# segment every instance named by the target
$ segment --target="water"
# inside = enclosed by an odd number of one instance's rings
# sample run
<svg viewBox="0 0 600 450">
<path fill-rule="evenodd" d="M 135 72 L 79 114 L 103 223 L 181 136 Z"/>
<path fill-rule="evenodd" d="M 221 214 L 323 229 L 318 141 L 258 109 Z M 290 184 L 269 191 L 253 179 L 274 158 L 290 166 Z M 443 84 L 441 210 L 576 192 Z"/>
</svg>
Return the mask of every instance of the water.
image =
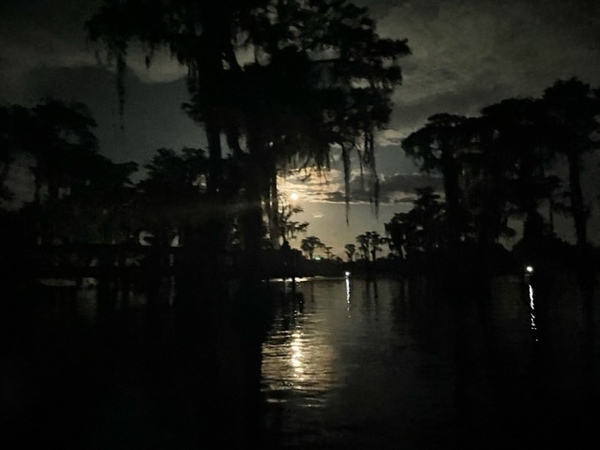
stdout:
<svg viewBox="0 0 600 450">
<path fill-rule="evenodd" d="M 412 449 L 463 448 L 540 448 L 559 443 L 572 447 L 599 437 L 595 430 L 598 424 L 596 367 L 597 351 L 593 346 L 593 323 L 586 322 L 583 299 L 574 280 L 560 277 L 541 287 L 528 277 L 501 277 L 493 280 L 489 290 L 460 289 L 452 294 L 432 280 L 395 281 L 325 280 L 302 284 L 298 290 L 299 298 L 281 304 L 263 349 L 262 373 L 263 391 L 267 404 L 267 426 L 281 448 L 408 448 Z"/>
<path fill-rule="evenodd" d="M 240 298 L 223 291 L 187 293 L 188 307 L 179 304 L 177 284 L 169 278 L 133 286 L 110 282 L 81 288 L 40 286 L 9 292 L 2 321 L 0 417 L 10 430 L 1 437 L 11 444 L 1 448 L 158 449 L 235 448 L 398 448 L 411 449 L 546 448 L 549 444 L 591 449 L 599 439 L 597 315 L 597 292 L 582 290 L 575 279 L 562 276 L 535 281 L 527 277 L 497 277 L 486 289 L 465 285 L 452 290 L 431 279 L 367 281 L 353 278 L 305 280 L 292 292 L 289 284 L 276 283 Z"/>
<path fill-rule="evenodd" d="M 447 418 L 454 415 L 452 398 L 453 350 L 447 338 L 453 331 L 442 319 L 444 310 L 427 311 L 401 297 L 401 286 L 390 282 L 367 283 L 356 280 L 322 281 L 302 284 L 298 292 L 305 297 L 302 301 L 284 305 L 279 310 L 272 329 L 263 347 L 263 389 L 269 408 L 269 421 L 281 437 L 281 446 L 302 447 L 313 445 L 370 447 L 377 448 L 395 443 L 410 442 L 412 429 L 428 430 L 426 441 L 443 442 Z M 415 328 L 420 322 L 427 325 L 426 336 Z"/>
</svg>

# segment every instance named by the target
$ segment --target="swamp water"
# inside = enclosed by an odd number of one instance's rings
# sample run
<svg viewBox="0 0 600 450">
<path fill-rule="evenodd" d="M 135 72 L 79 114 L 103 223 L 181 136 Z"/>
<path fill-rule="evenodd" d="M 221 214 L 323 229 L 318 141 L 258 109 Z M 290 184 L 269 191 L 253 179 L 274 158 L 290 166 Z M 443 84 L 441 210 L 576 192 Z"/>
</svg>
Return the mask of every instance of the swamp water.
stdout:
<svg viewBox="0 0 600 450">
<path fill-rule="evenodd" d="M 188 293 L 194 307 L 178 307 L 176 284 L 167 279 L 136 287 L 108 282 L 81 288 L 39 285 L 7 292 L 2 323 L 0 379 L 0 420 L 8 425 L 1 448 L 155 449 L 248 448 L 430 449 L 541 448 L 554 444 L 575 448 L 598 448 L 600 433 L 598 394 L 597 294 L 563 275 L 534 283 L 526 277 L 501 277 L 493 279 L 488 289 L 463 288 L 451 294 L 435 281 L 425 279 L 368 281 L 354 278 L 303 280 L 292 293 L 289 283 L 272 283 L 250 298 L 214 293 Z"/>
</svg>

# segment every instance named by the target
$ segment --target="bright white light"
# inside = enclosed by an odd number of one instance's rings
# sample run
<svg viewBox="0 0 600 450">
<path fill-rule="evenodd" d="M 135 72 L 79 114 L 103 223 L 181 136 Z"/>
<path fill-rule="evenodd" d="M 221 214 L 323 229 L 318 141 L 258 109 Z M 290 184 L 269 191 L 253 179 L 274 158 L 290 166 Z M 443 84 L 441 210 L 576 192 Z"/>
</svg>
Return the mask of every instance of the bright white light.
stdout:
<svg viewBox="0 0 600 450">
<path fill-rule="evenodd" d="M 348 306 L 348 313 L 350 310 L 351 292 L 350 283 L 349 279 L 347 276 L 345 280 L 346 290 L 346 298 Z"/>
<path fill-rule="evenodd" d="M 532 266 L 526 266 L 526 272 L 529 273 L 533 273 L 534 269 Z"/>
<path fill-rule="evenodd" d="M 351 288 L 350 283 L 349 272 L 346 272 L 345 283 L 346 291 L 346 295 L 347 309 L 348 317 L 351 317 Z"/>
<path fill-rule="evenodd" d="M 529 290 L 530 308 L 530 329 L 535 332 L 537 331 L 536 319 L 535 312 L 534 291 L 533 287 L 530 285 L 528 285 Z M 538 341 L 537 335 L 534 340 Z"/>
<path fill-rule="evenodd" d="M 345 272 L 345 277 L 349 277 L 350 276 L 350 272 L 348 271 Z"/>
<path fill-rule="evenodd" d="M 298 200 L 299 199 L 299 195 L 295 192 L 294 192 L 290 194 L 290 199 L 294 201 Z"/>
</svg>

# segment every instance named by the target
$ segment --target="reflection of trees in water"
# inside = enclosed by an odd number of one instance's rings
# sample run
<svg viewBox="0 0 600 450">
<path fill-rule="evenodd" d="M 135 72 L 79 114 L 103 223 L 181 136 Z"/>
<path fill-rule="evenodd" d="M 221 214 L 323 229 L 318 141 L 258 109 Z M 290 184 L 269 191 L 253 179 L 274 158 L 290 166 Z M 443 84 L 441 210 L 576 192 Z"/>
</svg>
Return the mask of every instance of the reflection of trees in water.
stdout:
<svg viewBox="0 0 600 450">
<path fill-rule="evenodd" d="M 3 328 L 7 352 L 2 352 L 2 361 L 13 363 L 24 397 L 16 399 L 17 404 L 3 404 L 0 409 L 13 430 L 2 437 L 10 439 L 26 426 L 30 433 L 18 437 L 26 444 L 51 446 L 66 443 L 73 447 L 86 448 L 93 442 L 102 447 L 120 448 L 126 442 L 145 448 L 153 447 L 186 448 L 217 443 L 228 448 L 259 439 L 261 409 L 259 396 L 261 348 L 266 318 L 244 316 L 243 322 L 228 309 L 227 293 L 211 291 L 192 293 L 198 309 L 192 315 L 189 308 L 171 306 L 168 280 L 160 281 L 160 293 L 152 300 L 145 283 L 126 284 L 116 279 L 105 279 L 86 289 L 46 287 L 13 293 L 19 297 L 18 309 L 10 310 L 3 320 L 7 325 L 15 321 L 19 324 Z M 249 301 L 238 297 L 237 302 Z"/>
<path fill-rule="evenodd" d="M 535 446 L 547 445 L 555 440 L 583 439 L 594 431 L 588 425 L 595 414 L 588 408 L 591 398 L 596 398 L 588 370 L 592 355 L 585 352 L 587 338 L 583 331 L 587 320 L 581 306 L 585 300 L 577 289 L 577 278 L 566 274 L 540 275 L 536 277 L 529 276 L 524 280 L 510 276 L 494 278 L 489 290 L 467 292 L 458 290 L 453 293 L 456 297 L 455 321 L 457 333 L 456 352 L 457 382 L 457 399 L 464 429 L 469 431 L 475 445 L 483 445 L 497 425 L 503 427 L 499 445 L 515 445 L 519 443 Z"/>
<path fill-rule="evenodd" d="M 400 281 L 392 307 L 394 326 L 398 333 L 408 334 L 407 347 L 417 341 L 425 352 L 446 353 L 453 361 L 454 399 L 457 409 L 458 445 L 462 447 L 524 445 L 536 447 L 547 445 L 555 439 L 566 442 L 572 438 L 583 444 L 584 436 L 594 436 L 597 413 L 590 407 L 597 399 L 598 378 L 592 379 L 594 358 L 585 332 L 588 319 L 581 307 L 585 299 L 578 290 L 576 277 L 561 275 L 526 280 L 512 276 L 493 278 L 489 288 L 448 286 L 433 278 L 411 278 Z M 533 289 L 537 330 L 531 330 L 529 286 Z M 494 443 L 490 445 L 490 436 L 495 436 Z"/>
</svg>

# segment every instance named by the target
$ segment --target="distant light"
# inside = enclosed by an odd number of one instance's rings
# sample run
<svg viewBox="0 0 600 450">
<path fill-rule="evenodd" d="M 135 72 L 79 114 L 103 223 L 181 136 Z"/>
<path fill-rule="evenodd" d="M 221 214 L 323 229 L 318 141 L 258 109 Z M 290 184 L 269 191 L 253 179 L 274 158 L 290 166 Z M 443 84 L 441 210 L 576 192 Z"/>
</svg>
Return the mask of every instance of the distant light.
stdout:
<svg viewBox="0 0 600 450">
<path fill-rule="evenodd" d="M 345 277 L 349 277 L 350 276 L 350 272 L 348 271 L 345 272 Z"/>
<path fill-rule="evenodd" d="M 295 192 L 291 193 L 290 196 L 291 200 L 295 201 L 299 199 L 299 195 Z"/>
<path fill-rule="evenodd" d="M 531 266 L 526 266 L 526 272 L 531 274 L 532 273 L 534 272 L 534 268 Z"/>
</svg>

